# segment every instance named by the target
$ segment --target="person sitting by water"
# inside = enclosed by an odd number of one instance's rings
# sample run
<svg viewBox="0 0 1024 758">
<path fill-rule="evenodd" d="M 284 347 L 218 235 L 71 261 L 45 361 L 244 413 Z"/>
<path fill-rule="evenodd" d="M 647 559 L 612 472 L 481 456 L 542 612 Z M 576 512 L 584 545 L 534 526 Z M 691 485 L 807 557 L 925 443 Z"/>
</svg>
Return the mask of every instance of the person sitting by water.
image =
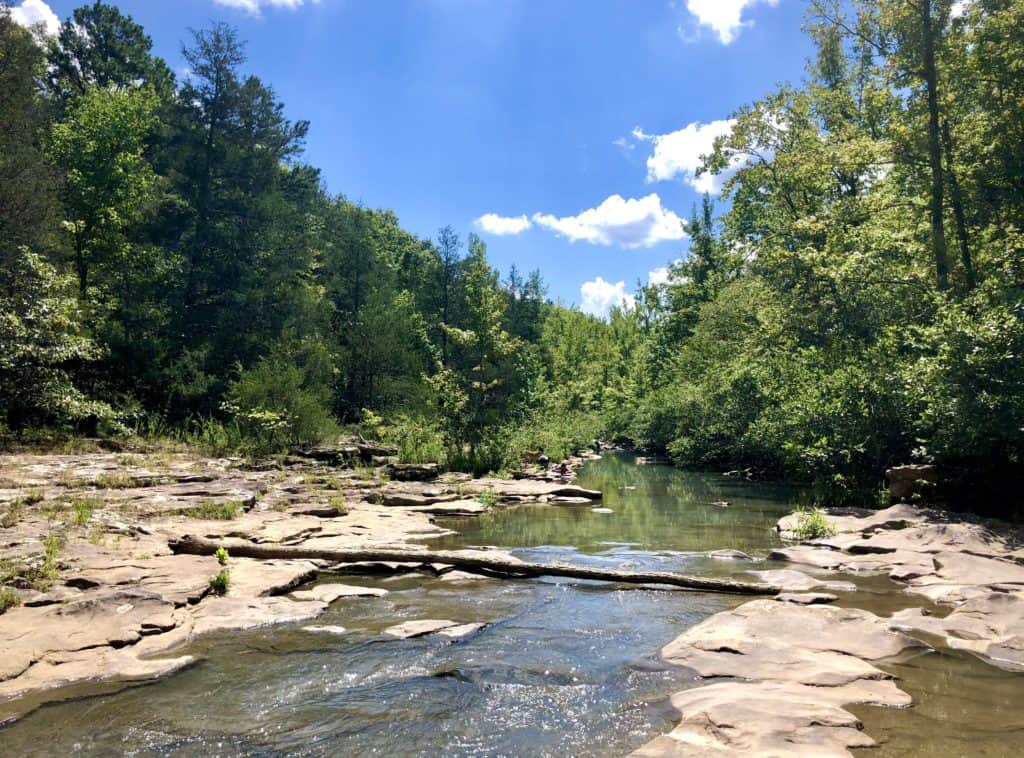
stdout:
<svg viewBox="0 0 1024 758">
<path fill-rule="evenodd" d="M 565 478 L 569 477 L 569 472 L 566 461 L 562 461 L 558 468 L 558 473 L 560 477 Z"/>
<path fill-rule="evenodd" d="M 538 449 L 539 454 L 537 459 L 537 463 L 546 471 L 548 468 L 550 463 L 550 459 L 544 452 L 543 447 Z"/>
</svg>

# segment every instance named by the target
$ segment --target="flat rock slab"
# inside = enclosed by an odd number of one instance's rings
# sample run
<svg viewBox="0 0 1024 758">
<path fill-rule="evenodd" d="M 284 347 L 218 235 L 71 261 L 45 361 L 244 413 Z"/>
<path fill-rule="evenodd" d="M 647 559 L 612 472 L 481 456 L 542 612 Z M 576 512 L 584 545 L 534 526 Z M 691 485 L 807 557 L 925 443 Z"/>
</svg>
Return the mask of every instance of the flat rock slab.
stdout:
<svg viewBox="0 0 1024 758">
<path fill-rule="evenodd" d="M 457 516 L 474 516 L 485 512 L 488 508 L 478 500 L 470 499 L 457 499 L 449 501 L 443 501 L 421 506 L 407 507 L 403 510 L 436 515 Z"/>
<path fill-rule="evenodd" d="M 323 583 L 306 590 L 293 591 L 290 596 L 298 600 L 314 600 L 324 602 L 329 604 L 340 598 L 347 597 L 381 597 L 390 593 L 385 589 L 335 583 Z"/>
<path fill-rule="evenodd" d="M 911 632 L 922 632 L 942 637 L 951 649 L 970 651 L 992 665 L 1008 670 L 1024 672 L 1024 594 L 997 592 L 969 599 L 944 618 L 925 614 L 921 608 L 906 609 L 892 615 L 891 624 L 894 629 Z"/>
<path fill-rule="evenodd" d="M 156 594 L 139 589 L 114 589 L 57 605 L 11 609 L 2 616 L 0 632 L 0 682 L 5 682 L 22 676 L 39 662 L 45 660 L 58 661 L 75 652 L 104 647 L 119 648 L 134 645 L 145 635 L 168 631 L 176 626 L 180 621 L 173 604 Z M 99 670 L 93 673 L 97 679 L 103 672 Z M 15 683 L 11 686 L 17 689 L 23 686 Z"/>
<path fill-rule="evenodd" d="M 590 500 L 602 500 L 602 493 L 597 490 L 590 490 L 574 485 L 562 483 L 532 480 L 476 479 L 464 484 L 464 491 L 474 494 L 479 494 L 489 490 L 499 498 L 513 498 L 518 497 L 536 499 L 543 496 L 552 497 L 578 497 Z"/>
<path fill-rule="evenodd" d="M 231 574 L 229 593 L 236 596 L 257 597 L 282 594 L 315 578 L 319 571 L 318 567 L 310 560 L 262 560 L 243 558 L 231 558 L 228 563 Z"/>
<path fill-rule="evenodd" d="M 905 579 L 914 576 L 930 574 L 934 569 L 932 556 L 928 554 L 902 550 L 886 554 L 851 554 L 840 550 L 821 548 L 810 545 L 800 545 L 771 551 L 769 557 L 775 560 L 812 566 L 819 569 L 857 573 L 885 573 L 895 578 Z"/>
<path fill-rule="evenodd" d="M 670 662 L 693 669 L 702 677 L 733 676 L 751 679 L 769 679 L 821 686 L 835 686 L 863 679 L 883 679 L 889 676 L 868 662 L 891 656 L 920 644 L 905 635 L 890 631 L 887 621 L 866 611 L 824 606 L 805 606 L 765 599 L 748 602 L 730 611 L 719 613 L 686 631 L 662 650 L 663 657 Z"/>
<path fill-rule="evenodd" d="M 195 609 L 193 634 L 197 636 L 214 632 L 246 630 L 270 625 L 311 620 L 322 614 L 327 609 L 327 603 L 319 601 L 297 601 L 284 597 L 232 597 L 230 588 L 227 596 L 206 599 Z"/>
<path fill-rule="evenodd" d="M 799 571 L 788 569 L 776 569 L 772 570 L 752 571 L 745 572 L 763 582 L 782 587 L 788 592 L 804 592 L 814 590 L 825 590 L 851 592 L 856 590 L 856 585 L 849 581 L 818 578 Z"/>
<path fill-rule="evenodd" d="M 912 525 L 925 523 L 929 518 L 935 516 L 936 512 L 903 504 L 899 504 L 888 508 L 879 510 L 859 509 L 835 509 L 828 512 L 828 520 L 838 534 L 847 533 L 861 533 L 889 529 L 902 529 Z M 780 519 L 777 524 L 777 530 L 785 537 L 791 537 L 798 523 L 799 514 L 791 514 Z"/>
<path fill-rule="evenodd" d="M 405 622 L 385 629 L 384 634 L 391 636 L 405 639 L 419 637 L 449 629 L 453 629 L 462 626 L 457 622 L 449 620 L 427 619 Z"/>
<path fill-rule="evenodd" d="M 755 559 L 742 551 L 729 549 L 725 549 L 721 550 L 717 550 L 707 553 L 707 557 L 719 560 L 728 560 L 751 561 Z"/>
<path fill-rule="evenodd" d="M 839 687 L 810 687 L 800 684 L 773 682 L 722 682 L 686 691 L 672 697 L 671 704 L 680 713 L 680 722 L 673 731 L 650 742 L 632 754 L 638 758 L 674 758 L 706 756 L 850 756 L 849 748 L 876 746 L 875 740 L 863 732 L 860 721 L 842 706 L 857 703 L 868 703 L 895 707 L 910 705 L 910 698 L 889 681 L 861 681 Z"/>
<path fill-rule="evenodd" d="M 405 492 L 384 492 L 382 495 L 382 504 L 386 506 L 423 506 L 449 502 L 459 500 L 459 495 L 454 493 L 434 494 L 429 495 L 425 494 Z"/>
<path fill-rule="evenodd" d="M 454 640 L 459 640 L 464 639 L 486 627 L 487 623 L 467 623 L 445 628 L 438 631 L 437 635 Z"/>
</svg>

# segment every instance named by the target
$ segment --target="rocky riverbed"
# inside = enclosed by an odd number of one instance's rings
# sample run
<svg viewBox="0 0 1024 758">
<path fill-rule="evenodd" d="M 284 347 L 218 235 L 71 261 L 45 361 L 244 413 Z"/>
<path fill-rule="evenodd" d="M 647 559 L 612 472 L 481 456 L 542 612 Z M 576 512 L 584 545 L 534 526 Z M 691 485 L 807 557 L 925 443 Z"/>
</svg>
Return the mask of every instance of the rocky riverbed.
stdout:
<svg viewBox="0 0 1024 758">
<path fill-rule="evenodd" d="M 322 561 L 228 558 L 231 582 L 225 596 L 212 591 L 209 579 L 222 569 L 214 556 L 174 555 L 169 545 L 187 534 L 216 541 L 329 550 L 364 548 L 419 548 L 452 533 L 433 520 L 447 515 L 467 516 L 466 529 L 480 513 L 522 503 L 545 503 L 570 509 L 535 513 L 588 513 L 601 493 L 540 476 L 518 480 L 480 479 L 422 469 L 389 468 L 384 460 L 358 461 L 358 451 L 321 451 L 260 463 L 155 451 L 0 456 L 0 581 L 21 603 L 0 615 L 0 718 L 11 721 L 48 702 L 115 690 L 176 672 L 206 655 L 204 645 L 189 644 L 207 633 L 294 622 L 312 634 L 335 637 L 346 632 L 334 619 L 314 620 L 343 598 L 388 594 L 384 586 L 366 587 L 342 574 L 418 572 L 458 587 L 472 578 L 446 565 L 407 562 L 334 565 Z M 691 626 L 662 650 L 662 658 L 692 674 L 696 685 L 670 698 L 677 726 L 638 750 L 637 755 L 780 754 L 843 755 L 876 742 L 860 720 L 865 705 L 898 709 L 913 705 L 913 693 L 891 674 L 893 661 L 912 660 L 931 649 L 961 651 L 1006 671 L 1024 669 L 1024 557 L 1020 535 L 1003 525 L 906 505 L 879 511 L 843 511 L 830 514 L 835 536 L 749 556 L 732 549 L 700 553 L 729 577 L 765 582 L 785 589 L 776 597 L 735 604 Z M 381 619 L 381 634 L 391 639 L 464 639 L 489 634 L 492 616 L 465 618 L 440 613 Z M 704 519 L 736 509 L 694 505 Z M 784 517 L 778 529 L 791 537 L 794 521 Z"/>
<path fill-rule="evenodd" d="M 256 464 L 238 459 L 212 459 L 179 452 L 138 452 L 53 455 L 25 454 L 0 456 L 0 581 L 7 609 L 0 617 L 0 722 L 14 720 L 44 703 L 165 676 L 195 662 L 191 655 L 176 653 L 201 634 L 316 619 L 336 598 L 376 592 L 341 582 L 300 589 L 325 572 L 359 573 L 419 571 L 437 575 L 451 571 L 451 566 L 407 564 L 333 566 L 321 561 L 229 558 L 230 583 L 226 594 L 215 593 L 210 580 L 222 569 L 215 557 L 174 555 L 168 544 L 186 535 L 263 544 L 328 549 L 421 546 L 422 541 L 452 533 L 433 523 L 437 515 L 473 516 L 491 507 L 543 501 L 556 505 L 599 499 L 601 494 L 541 477 L 517 481 L 448 475 L 377 465 L 346 466 L 322 453 Z M 429 481 L 396 481 L 427 476 Z"/>
<path fill-rule="evenodd" d="M 845 597 L 845 607 L 823 605 L 839 598 L 829 593 L 784 594 L 769 600 L 756 600 L 711 617 L 682 634 L 661 651 L 668 661 L 693 669 L 695 676 L 710 683 L 675 695 L 671 701 L 679 716 L 679 726 L 636 751 L 637 756 L 771 755 L 847 756 L 852 748 L 874 747 L 877 743 L 847 706 L 859 704 L 908 708 L 913 700 L 877 663 L 931 646 L 969 652 L 992 666 L 1024 673 L 1024 541 L 1020 532 L 1003 524 L 904 504 L 877 511 L 841 509 L 828 514 L 836 535 L 774 551 L 768 558 L 799 566 L 819 575 L 832 571 L 857 576 L 884 574 L 897 583 L 894 613 L 885 617 L 857 608 L 858 593 Z M 797 517 L 789 515 L 777 524 L 782 535 L 792 537 Z M 1016 749 L 1007 743 L 1008 756 Z"/>
</svg>

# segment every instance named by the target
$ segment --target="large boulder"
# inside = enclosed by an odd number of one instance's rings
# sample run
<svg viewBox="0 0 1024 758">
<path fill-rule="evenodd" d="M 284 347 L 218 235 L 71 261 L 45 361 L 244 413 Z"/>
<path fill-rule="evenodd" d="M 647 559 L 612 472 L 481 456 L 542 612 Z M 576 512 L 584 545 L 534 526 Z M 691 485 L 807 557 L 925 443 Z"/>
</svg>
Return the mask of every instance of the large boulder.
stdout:
<svg viewBox="0 0 1024 758">
<path fill-rule="evenodd" d="M 885 472 L 889 483 L 890 496 L 893 502 L 908 501 L 916 495 L 920 497 L 932 496 L 941 479 L 936 465 L 918 464 L 916 465 L 903 465 L 890 468 Z"/>
</svg>

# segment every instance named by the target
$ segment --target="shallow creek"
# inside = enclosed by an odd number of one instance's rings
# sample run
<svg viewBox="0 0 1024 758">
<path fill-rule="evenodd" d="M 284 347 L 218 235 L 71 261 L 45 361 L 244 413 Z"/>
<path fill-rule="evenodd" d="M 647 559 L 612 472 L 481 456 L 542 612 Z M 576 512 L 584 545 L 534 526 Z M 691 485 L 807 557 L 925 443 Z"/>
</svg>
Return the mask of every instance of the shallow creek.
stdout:
<svg viewBox="0 0 1024 758">
<path fill-rule="evenodd" d="M 657 651 L 689 625 L 748 599 L 709 594 L 622 588 L 567 580 L 445 580 L 416 574 L 384 578 L 343 577 L 339 580 L 389 589 L 387 597 L 339 600 L 315 622 L 202 638 L 193 648 L 203 661 L 163 682 L 45 707 L 0 734 L 0 755 L 98 754 L 103 755 L 623 755 L 674 725 L 663 698 L 695 684 L 688 673 L 662 664 Z M 704 574 L 736 575 L 752 564 L 705 557 L 708 550 L 735 549 L 761 556 L 778 542 L 771 526 L 794 505 L 796 490 L 655 466 L 636 466 L 629 455 L 612 455 L 584 467 L 578 483 L 603 490 L 610 513 L 593 512 L 590 506 L 533 506 L 496 510 L 480 518 L 447 521 L 459 534 L 434 543 L 444 548 L 489 545 L 511 548 L 524 560 L 567 561 Z M 1024 679 L 960 656 L 929 654 L 883 666 L 902 678 L 918 705 L 909 712 L 855 709 L 875 738 L 889 741 L 875 755 L 1018 755 L 1024 738 Z M 383 628 L 415 618 L 490 623 L 460 643 L 434 636 L 403 640 L 382 636 Z M 882 614 L 916 603 L 886 579 L 858 580 L 863 590 L 840 599 Z M 303 626 L 345 627 L 344 633 L 311 632 Z"/>
</svg>

